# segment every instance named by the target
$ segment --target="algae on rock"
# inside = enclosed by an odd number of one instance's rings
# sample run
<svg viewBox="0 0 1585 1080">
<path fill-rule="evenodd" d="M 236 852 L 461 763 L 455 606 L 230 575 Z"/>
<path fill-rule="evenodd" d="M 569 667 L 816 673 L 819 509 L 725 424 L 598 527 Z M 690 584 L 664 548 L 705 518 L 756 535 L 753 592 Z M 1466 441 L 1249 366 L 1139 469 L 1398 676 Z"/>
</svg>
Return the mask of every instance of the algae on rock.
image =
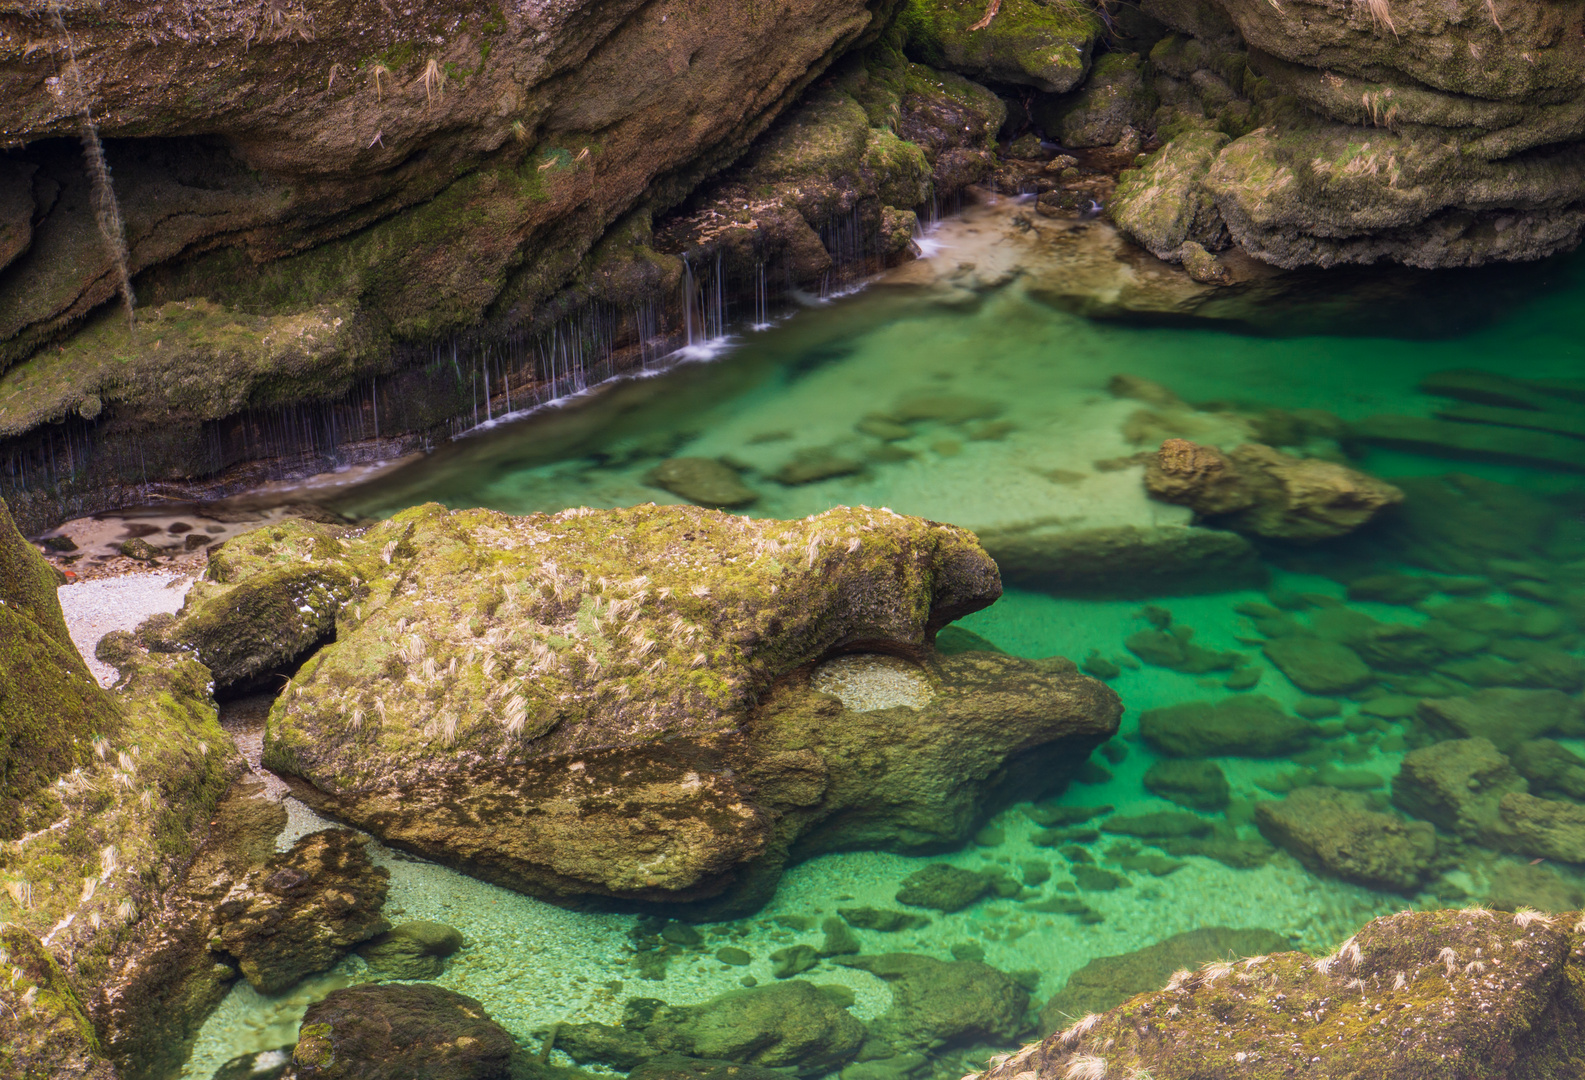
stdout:
<svg viewBox="0 0 1585 1080">
<path fill-rule="evenodd" d="M 234 598 L 287 564 L 352 582 L 352 597 L 327 601 L 336 635 L 303 663 L 271 712 L 264 757 L 311 805 L 387 840 L 526 892 L 568 898 L 592 894 L 677 903 L 717 897 L 722 911 L 756 905 L 768 897 L 785 862 L 828 850 L 872 845 L 917 851 L 965 840 L 991 805 L 1051 790 L 1115 729 L 1120 706 L 1111 690 L 1074 672 L 1043 673 L 1028 662 L 984 652 L 937 656 L 930 641 L 945 622 L 991 603 L 1001 592 L 995 567 L 967 532 L 882 511 L 839 509 L 798 522 L 755 521 L 693 507 L 653 507 L 515 518 L 486 511 L 447 512 L 433 505 L 414 508 L 371 528 L 333 534 L 298 521 L 234 538 L 212 556 L 211 574 L 164 636 L 179 642 L 234 608 Z M 926 704 L 855 712 L 809 685 L 812 664 L 838 652 L 879 648 L 910 660 L 934 691 Z M 275 642 L 276 627 L 256 621 L 238 632 Z"/>
</svg>

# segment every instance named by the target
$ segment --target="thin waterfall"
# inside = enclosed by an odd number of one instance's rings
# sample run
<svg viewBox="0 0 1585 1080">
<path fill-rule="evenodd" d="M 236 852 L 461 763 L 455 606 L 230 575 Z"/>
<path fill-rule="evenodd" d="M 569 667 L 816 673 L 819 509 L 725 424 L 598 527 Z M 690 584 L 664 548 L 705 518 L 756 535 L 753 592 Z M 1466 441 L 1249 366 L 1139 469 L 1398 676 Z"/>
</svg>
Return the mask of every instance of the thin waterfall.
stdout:
<svg viewBox="0 0 1585 1080">
<path fill-rule="evenodd" d="M 136 330 L 135 299 L 130 279 L 129 256 L 124 224 L 86 89 L 75 52 L 74 40 L 67 29 L 57 0 L 50 0 L 49 9 L 54 25 L 64 42 L 68 57 L 67 71 L 77 99 L 76 108 L 80 118 L 80 134 L 91 191 L 95 220 L 118 276 L 118 290 L 122 299 L 130 330 Z"/>
</svg>

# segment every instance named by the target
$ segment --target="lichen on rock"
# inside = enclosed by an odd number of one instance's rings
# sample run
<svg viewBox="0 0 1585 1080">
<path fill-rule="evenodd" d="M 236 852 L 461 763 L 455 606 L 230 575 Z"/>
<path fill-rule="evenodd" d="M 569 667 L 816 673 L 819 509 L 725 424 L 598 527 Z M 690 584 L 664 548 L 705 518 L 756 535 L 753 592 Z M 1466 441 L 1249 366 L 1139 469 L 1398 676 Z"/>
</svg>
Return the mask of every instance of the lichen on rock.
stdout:
<svg viewBox="0 0 1585 1080">
<path fill-rule="evenodd" d="M 299 522 L 236 537 L 214 553 L 210 575 L 162 637 L 194 641 L 194 627 L 219 626 L 253 582 L 270 582 L 286 568 L 350 583 L 347 596 L 326 594 L 322 618 L 334 618 L 335 635 L 299 667 L 270 714 L 265 757 L 314 806 L 390 841 L 523 891 L 562 898 L 589 894 L 678 903 L 716 897 L 723 910 L 763 903 L 786 861 L 857 845 L 917 851 L 967 838 L 988 805 L 1055 786 L 1115 727 L 1120 706 L 1109 689 L 1074 672 L 1042 672 L 1026 661 L 982 652 L 937 656 L 930 641 L 945 622 L 992 602 L 1001 591 L 995 567 L 967 532 L 882 511 L 839 509 L 800 522 L 755 521 L 691 507 L 653 507 L 526 517 L 418 506 L 372 528 L 339 531 Z M 917 704 L 853 711 L 809 684 L 813 664 L 839 652 L 878 648 L 911 665 L 930 693 Z M 239 629 L 238 641 L 280 638 L 262 619 Z"/>
</svg>

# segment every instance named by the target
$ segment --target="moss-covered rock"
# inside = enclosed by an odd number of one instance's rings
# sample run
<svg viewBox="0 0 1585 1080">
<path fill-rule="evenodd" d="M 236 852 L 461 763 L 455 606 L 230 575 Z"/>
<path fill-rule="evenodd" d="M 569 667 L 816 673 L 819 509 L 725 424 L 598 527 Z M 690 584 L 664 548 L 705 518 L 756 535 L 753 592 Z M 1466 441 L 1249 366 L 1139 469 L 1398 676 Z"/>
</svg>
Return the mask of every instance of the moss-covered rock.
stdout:
<svg viewBox="0 0 1585 1080">
<path fill-rule="evenodd" d="M 69 636 L 56 592 L 59 582 L 56 572 L 18 532 L 4 503 L 0 501 L 0 778 L 0 839 L 12 839 L 52 824 L 62 807 L 46 789 L 59 776 L 92 761 L 92 740 L 114 735 L 121 725 L 116 708 L 94 679 Z"/>
<path fill-rule="evenodd" d="M 516 1044 L 511 1035 L 490 1018 L 478 1000 L 429 984 L 364 984 L 334 991 L 307 1009 L 292 1056 L 299 1080 L 384 1080 L 401 1076 L 440 1080 L 506 1080 Z"/>
<path fill-rule="evenodd" d="M 1023 1073 L 1045 1080 L 1079 1076 L 1140 1075 L 1205 1078 L 1308 1076 L 1477 1080 L 1498 1076 L 1539 1078 L 1572 1075 L 1585 1063 L 1585 1000 L 1580 989 L 1579 932 L 1572 929 L 1576 917 L 1515 916 L 1476 909 L 1403 913 L 1375 920 L 1321 961 L 1294 951 L 1218 962 L 1174 975 L 1164 989 L 1138 996 L 1034 1044 L 984 1074 L 985 1080 L 1009 1080 Z"/>
<path fill-rule="evenodd" d="M 305 976 L 329 969 L 356 945 L 391 929 L 381 912 L 388 888 L 389 872 L 371 863 L 365 850 L 366 839 L 347 829 L 331 829 L 309 834 L 232 887 L 217 906 L 215 950 L 233 956 L 251 985 L 264 994 L 280 994 Z"/>
<path fill-rule="evenodd" d="M 1065 147 L 1079 148 L 1113 146 L 1123 138 L 1126 129 L 1144 130 L 1157 106 L 1156 96 L 1145 80 L 1144 62 L 1137 53 L 1109 52 L 1096 60 L 1081 89 L 1070 98 L 1058 99 L 1058 103 L 1036 111 L 1035 118 L 1044 125 L 1048 133 Z"/>
<path fill-rule="evenodd" d="M 446 959 L 462 947 L 464 940 L 460 932 L 446 924 L 420 920 L 401 924 L 359 946 L 357 952 L 371 968 L 390 977 L 401 979 L 433 979 L 443 973 Z"/>
<path fill-rule="evenodd" d="M 1209 131 L 1192 131 L 1179 136 L 1152 155 L 1142 167 L 1122 172 L 1108 209 L 1112 220 L 1124 234 L 1162 259 L 1172 260 L 1185 242 L 1192 241 L 1213 252 L 1228 246 L 1226 227 L 1206 184 L 1213 162 L 1229 140 L 1224 133 Z"/>
<path fill-rule="evenodd" d="M 1091 52 L 1103 29 L 1093 9 L 1074 0 L 1004 0 L 998 6 L 977 0 L 908 0 L 899 17 L 910 54 L 924 63 L 993 82 L 1028 85 L 1057 94 L 1072 89 L 1083 80 L 1089 68 Z"/>
<path fill-rule="evenodd" d="M 18 925 L 0 926 L 0 955 L 9 975 L 0 985 L 0 1073 L 16 1080 L 52 1080 L 67 1076 L 89 1080 L 112 1080 L 116 1073 L 102 1054 L 97 1036 L 73 987 L 47 948 L 33 935 Z"/>
<path fill-rule="evenodd" d="M 658 901 L 762 902 L 787 860 L 853 846 L 922 850 L 966 839 L 992 804 L 1053 789 L 1115 728 L 1120 707 L 1112 691 L 1074 672 L 1044 673 L 1028 662 L 983 652 L 937 657 L 929 641 L 946 621 L 990 603 L 1001 591 L 994 566 L 967 532 L 879 511 L 841 509 L 799 522 L 754 521 L 689 507 L 653 507 L 520 518 L 426 506 L 336 537 L 299 524 L 229 540 L 211 559 L 211 575 L 166 635 L 181 642 L 192 625 L 219 624 L 237 592 L 289 565 L 355 583 L 356 595 L 334 607 L 335 638 L 305 662 L 271 712 L 264 755 L 311 804 L 387 839 L 518 889 L 558 897 L 597 894 Z M 875 645 L 911 659 L 930 697 L 921 704 L 858 711 L 811 687 L 808 666 L 838 651 Z"/>
<path fill-rule="evenodd" d="M 1301 747 L 1313 731 L 1313 725 L 1284 711 L 1275 701 L 1263 695 L 1246 695 L 1215 702 L 1189 702 L 1145 711 L 1140 718 L 1140 735 L 1153 747 L 1165 753 L 1182 757 L 1206 757 L 1231 755 L 1267 757 L 1289 752 Z"/>
</svg>

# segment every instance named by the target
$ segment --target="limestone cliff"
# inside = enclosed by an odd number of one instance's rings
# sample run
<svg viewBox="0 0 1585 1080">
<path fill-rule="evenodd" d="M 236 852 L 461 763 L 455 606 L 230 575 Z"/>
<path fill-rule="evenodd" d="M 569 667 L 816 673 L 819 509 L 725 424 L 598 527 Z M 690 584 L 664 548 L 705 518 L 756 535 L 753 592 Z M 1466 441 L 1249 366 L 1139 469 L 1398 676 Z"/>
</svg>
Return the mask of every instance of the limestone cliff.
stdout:
<svg viewBox="0 0 1585 1080">
<path fill-rule="evenodd" d="M 1149 50 L 1153 87 L 1161 103 L 1152 121 L 1165 146 L 1120 182 L 1111 211 L 1120 228 L 1159 256 L 1177 261 L 1235 244 L 1257 258 L 1282 267 L 1394 261 L 1425 268 L 1540 258 L 1577 245 L 1585 223 L 1585 9 L 1575 3 L 1306 0 L 1278 5 L 1261 0 L 1145 0 L 1144 9 L 1172 31 Z"/>
</svg>

